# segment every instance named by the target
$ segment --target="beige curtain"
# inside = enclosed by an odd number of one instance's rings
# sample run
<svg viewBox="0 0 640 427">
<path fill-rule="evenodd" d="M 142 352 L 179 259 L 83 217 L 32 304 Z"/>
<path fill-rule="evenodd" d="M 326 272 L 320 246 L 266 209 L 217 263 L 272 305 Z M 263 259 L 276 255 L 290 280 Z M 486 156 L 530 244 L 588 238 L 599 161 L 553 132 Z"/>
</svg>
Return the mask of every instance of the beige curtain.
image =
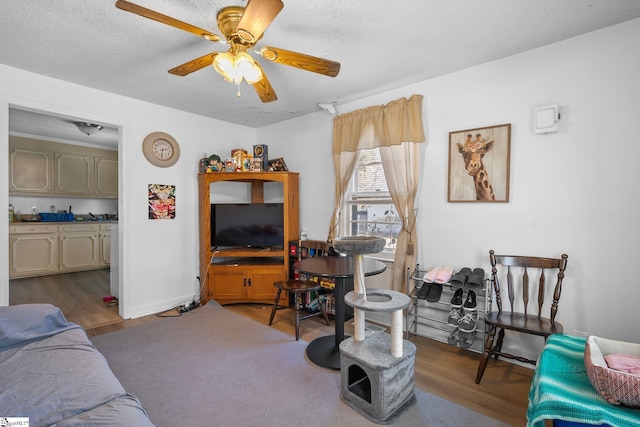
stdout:
<svg viewBox="0 0 640 427">
<path fill-rule="evenodd" d="M 399 235 L 394 263 L 394 275 L 392 288 L 400 291 L 404 289 L 405 266 L 413 266 L 416 250 L 415 221 L 416 215 L 414 203 L 417 190 L 417 181 L 419 162 L 417 144 L 425 140 L 422 118 L 422 95 L 415 94 L 408 99 L 402 98 L 380 106 L 373 106 L 334 117 L 333 138 L 333 158 L 336 183 L 333 214 L 328 237 L 331 240 L 338 236 L 342 202 L 361 149 L 380 148 L 385 173 L 392 199 L 403 222 L 402 230 Z"/>
</svg>

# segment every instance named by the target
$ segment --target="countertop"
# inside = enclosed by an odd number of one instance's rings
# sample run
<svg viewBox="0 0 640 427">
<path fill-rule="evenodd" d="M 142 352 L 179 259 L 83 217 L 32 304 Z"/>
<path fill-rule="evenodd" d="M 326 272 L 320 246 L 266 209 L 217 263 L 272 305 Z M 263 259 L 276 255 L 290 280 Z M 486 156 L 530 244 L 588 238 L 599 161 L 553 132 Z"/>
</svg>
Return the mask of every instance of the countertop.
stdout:
<svg viewBox="0 0 640 427">
<path fill-rule="evenodd" d="M 35 225 L 39 224 L 46 225 L 75 224 L 116 224 L 119 222 L 116 220 L 75 220 L 73 221 L 18 221 L 10 222 L 9 225 Z"/>
</svg>

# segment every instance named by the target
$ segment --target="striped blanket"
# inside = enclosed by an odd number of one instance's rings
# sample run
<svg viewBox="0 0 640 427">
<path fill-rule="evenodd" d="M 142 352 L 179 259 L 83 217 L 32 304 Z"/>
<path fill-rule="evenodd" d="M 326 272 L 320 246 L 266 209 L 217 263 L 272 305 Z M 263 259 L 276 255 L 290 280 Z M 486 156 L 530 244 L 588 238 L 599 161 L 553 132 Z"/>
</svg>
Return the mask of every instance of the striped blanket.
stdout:
<svg viewBox="0 0 640 427">
<path fill-rule="evenodd" d="M 584 362 L 584 352 L 587 338 L 559 334 L 550 336 L 537 364 L 529 395 L 529 403 L 527 413 L 527 427 L 544 427 L 546 419 L 553 419 L 593 425 L 627 426 L 640 425 L 640 409 L 612 405 L 599 395 L 588 379 Z"/>
</svg>

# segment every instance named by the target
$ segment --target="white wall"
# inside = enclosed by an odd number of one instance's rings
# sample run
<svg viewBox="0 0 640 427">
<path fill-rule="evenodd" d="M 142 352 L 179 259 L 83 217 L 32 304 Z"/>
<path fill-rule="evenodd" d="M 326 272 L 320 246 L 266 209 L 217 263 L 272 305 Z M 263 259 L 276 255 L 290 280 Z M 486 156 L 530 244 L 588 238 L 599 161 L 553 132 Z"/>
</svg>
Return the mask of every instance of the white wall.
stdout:
<svg viewBox="0 0 640 427">
<path fill-rule="evenodd" d="M 640 205 L 638 195 L 640 144 L 636 143 L 640 116 L 640 58 L 636 44 L 640 37 L 640 19 L 631 21 L 559 43 L 340 106 L 338 112 L 343 113 L 418 93 L 424 95 L 423 117 L 427 132 L 419 198 L 419 261 L 423 267 L 439 265 L 482 267 L 489 273 L 488 251 L 539 256 L 557 256 L 567 252 L 569 259 L 558 318 L 570 334 L 576 330 L 620 340 L 640 342 L 638 301 L 640 297 L 635 268 L 640 234 Z M 505 123 L 512 123 L 510 203 L 447 203 L 448 132 Z M 319 188 L 319 182 L 334 182 L 323 167 L 330 165 L 331 135 L 325 124 L 326 113 L 320 113 L 261 129 L 258 134 L 259 142 L 287 144 L 286 156 L 304 174 L 301 189 L 302 221 L 315 237 L 325 237 L 331 209 L 315 210 L 316 205 L 332 204 L 333 188 Z M 533 135 L 531 121 L 533 107 L 559 102 L 563 107 L 559 133 Z M 534 355 L 542 343 L 531 344 L 530 355 Z M 311 159 L 313 166 L 309 166 L 303 159 Z"/>
<path fill-rule="evenodd" d="M 301 220 L 300 225 L 300 230 L 306 229 L 309 239 L 326 239 L 334 203 L 334 189 L 335 183 L 331 150 L 333 116 L 323 111 L 258 129 L 258 143 L 268 145 L 269 151 L 269 158 L 283 157 L 289 170 L 300 172 L 300 192 L 299 199 Z"/>
<path fill-rule="evenodd" d="M 37 110 L 114 125 L 120 128 L 119 159 L 120 165 L 119 196 L 120 242 L 121 240 L 120 265 L 121 301 L 120 312 L 126 319 L 165 310 L 194 296 L 198 291 L 198 202 L 196 177 L 198 161 L 204 153 L 227 156 L 232 148 L 251 149 L 256 139 L 255 129 L 223 122 L 72 84 L 0 65 L 0 170 L 8 171 L 8 110 L 10 106 Z M 154 131 L 166 131 L 180 143 L 181 157 L 175 166 L 164 169 L 150 165 L 143 157 L 141 144 L 145 136 Z M 176 185 L 177 212 L 175 220 L 147 220 L 147 185 L 151 183 Z M 0 305 L 8 305 L 8 257 L 5 249 L 8 245 L 8 226 L 4 221 L 0 227 Z M 8 206 L 8 181 L 5 173 L 0 175 L 0 204 Z"/>
</svg>

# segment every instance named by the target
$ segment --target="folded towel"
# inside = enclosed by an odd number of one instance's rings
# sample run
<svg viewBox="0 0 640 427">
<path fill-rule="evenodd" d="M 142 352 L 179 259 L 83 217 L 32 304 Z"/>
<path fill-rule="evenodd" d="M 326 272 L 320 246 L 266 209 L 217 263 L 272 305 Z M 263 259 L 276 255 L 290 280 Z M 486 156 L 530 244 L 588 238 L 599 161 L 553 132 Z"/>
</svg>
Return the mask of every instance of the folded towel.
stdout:
<svg viewBox="0 0 640 427">
<path fill-rule="evenodd" d="M 429 283 L 433 283 L 435 280 L 437 276 L 443 268 L 444 267 L 438 266 L 430 270 L 425 274 L 423 278 L 424 282 Z"/>
<path fill-rule="evenodd" d="M 439 271 L 437 275 L 436 274 L 435 282 L 441 284 L 448 283 L 451 278 L 453 271 L 452 267 L 446 266 Z"/>
</svg>

